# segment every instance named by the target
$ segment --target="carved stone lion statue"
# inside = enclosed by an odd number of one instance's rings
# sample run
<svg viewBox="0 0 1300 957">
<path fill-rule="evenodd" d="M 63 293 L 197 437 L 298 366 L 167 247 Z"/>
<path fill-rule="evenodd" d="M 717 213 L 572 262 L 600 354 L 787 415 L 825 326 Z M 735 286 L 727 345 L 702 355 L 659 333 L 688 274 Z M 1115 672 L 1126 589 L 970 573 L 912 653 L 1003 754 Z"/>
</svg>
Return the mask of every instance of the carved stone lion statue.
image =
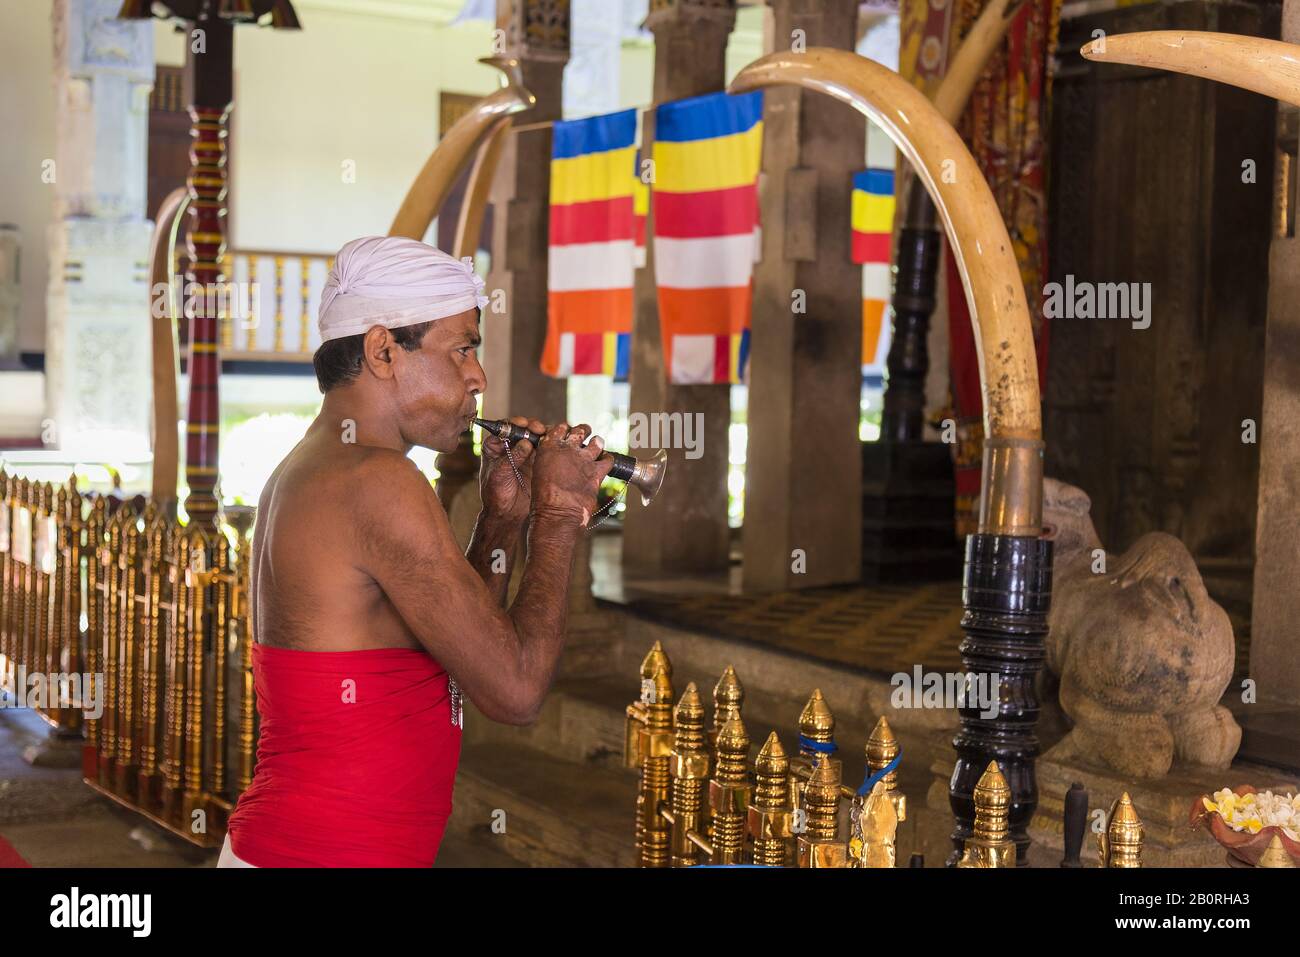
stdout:
<svg viewBox="0 0 1300 957">
<path fill-rule="evenodd" d="M 1048 753 L 1058 759 L 1080 758 L 1137 777 L 1165 776 L 1175 761 L 1221 769 L 1228 767 L 1240 744 L 1241 729 L 1219 701 L 1233 674 L 1235 638 L 1226 612 L 1208 596 L 1193 558 L 1179 539 L 1161 532 L 1145 534 L 1121 555 L 1105 554 L 1090 517 L 1090 500 L 1084 491 L 1053 479 L 1044 480 L 1044 519 L 1055 531 L 1052 602 L 1046 646 L 1048 667 L 1060 678 L 1060 704 L 1073 723 L 1072 731 Z"/>
</svg>

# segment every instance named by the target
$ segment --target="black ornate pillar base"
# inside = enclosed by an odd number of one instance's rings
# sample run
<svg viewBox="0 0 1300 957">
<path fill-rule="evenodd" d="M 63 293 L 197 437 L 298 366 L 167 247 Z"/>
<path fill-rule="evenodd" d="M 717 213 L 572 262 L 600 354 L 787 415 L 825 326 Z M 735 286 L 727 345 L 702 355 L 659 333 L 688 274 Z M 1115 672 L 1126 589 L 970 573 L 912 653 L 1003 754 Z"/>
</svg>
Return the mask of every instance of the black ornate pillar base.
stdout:
<svg viewBox="0 0 1300 957">
<path fill-rule="evenodd" d="M 954 532 L 953 517 L 955 481 L 950 447 L 944 444 L 920 441 L 892 441 L 883 437 L 877 442 L 863 442 L 863 497 L 862 582 L 897 584 L 952 580 L 959 575 L 962 564 L 962 544 Z"/>
<path fill-rule="evenodd" d="M 1035 728 L 1040 708 L 1034 682 L 1044 662 L 1051 583 L 1052 542 L 1039 538 L 976 534 L 967 537 L 963 590 L 963 631 L 967 634 L 959 649 L 968 675 L 988 675 L 986 688 L 998 681 L 996 715 L 984 717 L 978 698 L 967 697 L 966 706 L 959 708 L 960 728 L 952 743 L 958 755 L 950 785 L 950 803 L 957 821 L 952 836 L 955 849 L 947 864 L 954 865 L 973 829 L 975 811 L 972 793 L 990 761 L 997 761 L 1012 793 L 1008 826 L 1017 848 L 1017 866 L 1026 866 L 1030 840 L 1026 830 L 1038 802 L 1034 762 L 1040 751 Z"/>
</svg>

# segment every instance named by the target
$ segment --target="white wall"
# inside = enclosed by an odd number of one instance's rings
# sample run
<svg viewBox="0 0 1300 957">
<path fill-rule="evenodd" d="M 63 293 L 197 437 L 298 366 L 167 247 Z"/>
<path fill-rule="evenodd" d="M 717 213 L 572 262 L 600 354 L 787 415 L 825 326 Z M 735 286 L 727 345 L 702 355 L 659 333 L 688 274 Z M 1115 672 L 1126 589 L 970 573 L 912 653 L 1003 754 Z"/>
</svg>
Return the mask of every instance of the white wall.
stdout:
<svg viewBox="0 0 1300 957">
<path fill-rule="evenodd" d="M 21 351 L 44 351 L 44 320 L 48 262 L 46 233 L 53 216 L 53 185 L 42 183 L 42 162 L 55 157 L 56 136 L 52 28 L 49 0 L 0 0 L 0 221 L 17 225 L 21 241 L 21 297 L 18 344 Z"/>
<path fill-rule="evenodd" d="M 356 236 L 385 233 L 408 188 L 434 146 L 438 132 L 439 90 L 483 95 L 497 87 L 497 72 L 474 62 L 490 53 L 490 24 L 478 21 L 450 27 L 424 16 L 384 16 L 299 3 L 302 32 L 237 27 L 235 42 L 235 104 L 231 133 L 231 243 L 234 247 L 329 253 Z M 173 65 L 184 63 L 185 37 L 158 23 L 156 37 L 158 62 Z M 355 182 L 344 183 L 344 162 L 355 165 Z"/>
</svg>

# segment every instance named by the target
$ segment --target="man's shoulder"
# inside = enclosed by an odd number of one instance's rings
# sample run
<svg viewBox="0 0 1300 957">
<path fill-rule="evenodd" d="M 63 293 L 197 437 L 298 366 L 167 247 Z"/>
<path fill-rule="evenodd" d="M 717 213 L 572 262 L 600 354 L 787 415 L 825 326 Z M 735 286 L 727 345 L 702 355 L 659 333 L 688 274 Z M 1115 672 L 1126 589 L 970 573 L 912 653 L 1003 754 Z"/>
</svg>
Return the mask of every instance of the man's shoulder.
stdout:
<svg viewBox="0 0 1300 957">
<path fill-rule="evenodd" d="M 409 457 L 395 450 L 362 446 L 348 461 L 347 474 L 340 477 L 351 483 L 358 493 L 366 497 L 376 496 L 381 499 L 388 497 L 423 497 L 432 494 L 432 486 L 428 478 Z"/>
<path fill-rule="evenodd" d="M 348 512 L 369 511 L 371 505 L 383 510 L 385 503 L 410 506 L 425 496 L 434 497 L 429 480 L 409 457 L 395 450 L 355 446 L 298 448 L 276 469 L 263 492 L 261 506 L 276 503 L 287 505 L 295 501 L 313 512 L 324 506 L 343 509 Z"/>
<path fill-rule="evenodd" d="M 422 482 L 425 486 L 429 482 L 413 460 L 399 451 L 371 446 L 340 444 L 336 446 L 325 444 L 314 448 L 295 450 L 297 461 L 291 464 L 295 479 L 316 484 L 325 484 L 341 490 L 368 493 L 379 487 L 418 488 Z M 290 464 L 288 458 L 282 466 Z"/>
</svg>

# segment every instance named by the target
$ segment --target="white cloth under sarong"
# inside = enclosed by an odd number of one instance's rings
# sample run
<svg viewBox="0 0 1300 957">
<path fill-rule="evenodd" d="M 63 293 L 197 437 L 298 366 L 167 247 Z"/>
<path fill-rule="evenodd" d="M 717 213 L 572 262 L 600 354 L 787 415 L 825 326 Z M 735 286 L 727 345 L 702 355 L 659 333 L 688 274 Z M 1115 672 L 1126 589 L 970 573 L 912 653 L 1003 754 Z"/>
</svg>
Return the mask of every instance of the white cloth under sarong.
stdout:
<svg viewBox="0 0 1300 957">
<path fill-rule="evenodd" d="M 257 866 L 248 863 L 237 857 L 232 850 L 229 834 L 227 833 L 224 840 L 217 865 L 218 868 L 254 868 Z"/>
</svg>

